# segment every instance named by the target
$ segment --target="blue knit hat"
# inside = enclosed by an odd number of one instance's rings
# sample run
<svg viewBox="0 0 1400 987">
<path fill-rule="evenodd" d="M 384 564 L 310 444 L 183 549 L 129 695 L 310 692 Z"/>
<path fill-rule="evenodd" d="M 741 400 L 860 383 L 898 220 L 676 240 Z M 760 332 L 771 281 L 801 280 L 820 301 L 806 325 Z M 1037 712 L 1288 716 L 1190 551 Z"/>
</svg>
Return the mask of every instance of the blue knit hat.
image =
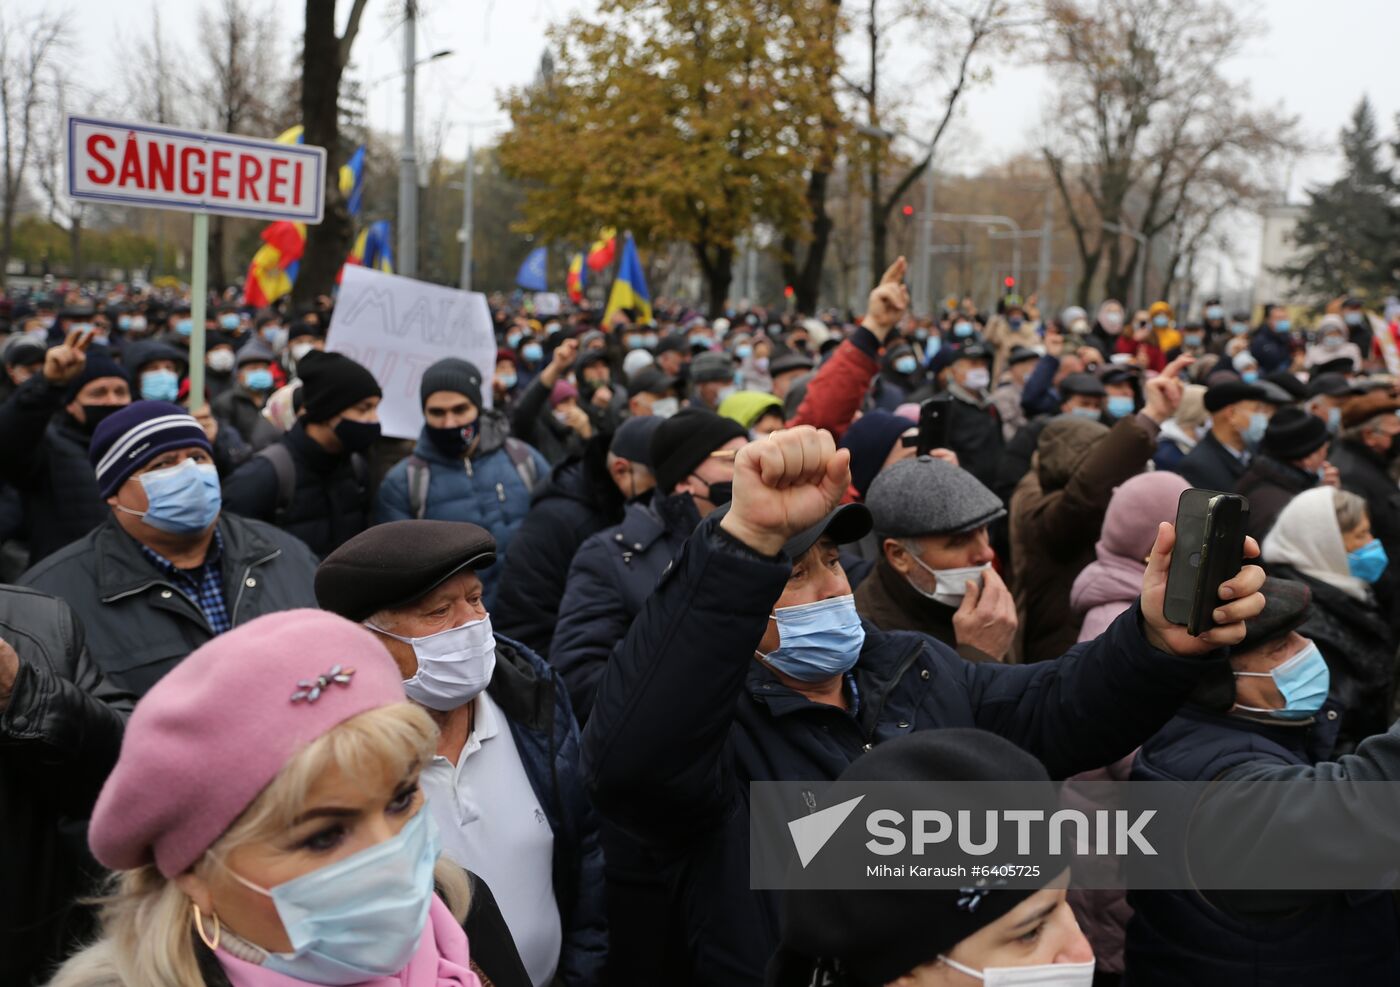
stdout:
<svg viewBox="0 0 1400 987">
<path fill-rule="evenodd" d="M 119 378 L 130 384 L 130 378 L 127 372 L 110 357 L 104 354 L 89 352 L 82 370 L 65 388 L 63 402 L 66 405 L 76 400 L 78 394 L 87 383 L 103 378 Z"/>
<path fill-rule="evenodd" d="M 95 470 L 100 496 L 104 499 L 114 494 L 131 475 L 162 453 L 174 449 L 198 447 L 212 455 L 212 449 L 203 429 L 192 415 L 179 406 L 169 402 L 142 400 L 134 402 L 103 420 L 96 428 L 89 449 L 89 459 Z"/>
<path fill-rule="evenodd" d="M 917 422 L 882 410 L 875 410 L 864 415 L 850 426 L 839 446 L 850 450 L 852 484 L 863 499 L 877 474 L 904 432 L 917 426 Z"/>
</svg>

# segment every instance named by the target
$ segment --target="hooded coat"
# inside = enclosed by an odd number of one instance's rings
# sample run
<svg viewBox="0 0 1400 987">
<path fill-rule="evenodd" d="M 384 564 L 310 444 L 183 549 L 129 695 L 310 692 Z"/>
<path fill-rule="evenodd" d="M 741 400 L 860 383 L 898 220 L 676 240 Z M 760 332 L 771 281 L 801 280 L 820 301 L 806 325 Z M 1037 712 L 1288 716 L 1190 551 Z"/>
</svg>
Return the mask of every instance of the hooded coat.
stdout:
<svg viewBox="0 0 1400 987">
<path fill-rule="evenodd" d="M 1102 634 L 1119 614 L 1130 607 L 1140 594 L 1146 559 L 1154 544 L 1159 522 L 1174 520 L 1178 498 L 1189 486 L 1179 475 L 1166 472 L 1148 472 L 1129 478 L 1114 490 L 1104 517 L 1102 533 L 1094 548 L 1096 558 L 1075 578 L 1070 595 L 1070 608 L 1082 622 L 1078 641 L 1090 640 Z"/>
<path fill-rule="evenodd" d="M 1011 500 L 1010 531 L 1013 567 L 1013 591 L 1016 598 L 1022 643 L 1019 653 L 1024 661 L 1035 661 L 1061 654 L 1078 640 L 1080 625 L 1070 606 L 1070 589 L 1077 575 L 1096 557 L 1094 549 L 1114 487 L 1143 470 L 1155 448 L 1156 423 L 1140 413 L 1121 420 L 1110 429 L 1088 419 L 1066 416 L 1051 421 L 1040 435 L 1036 466 L 1020 481 Z"/>
</svg>

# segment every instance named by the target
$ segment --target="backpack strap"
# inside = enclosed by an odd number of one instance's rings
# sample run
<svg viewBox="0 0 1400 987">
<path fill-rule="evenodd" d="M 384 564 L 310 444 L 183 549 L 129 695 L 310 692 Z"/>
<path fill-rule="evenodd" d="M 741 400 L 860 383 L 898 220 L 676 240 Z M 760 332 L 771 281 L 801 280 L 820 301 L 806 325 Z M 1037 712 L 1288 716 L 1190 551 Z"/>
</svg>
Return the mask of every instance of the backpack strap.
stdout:
<svg viewBox="0 0 1400 987">
<path fill-rule="evenodd" d="M 532 493 L 539 481 L 538 471 L 534 460 L 532 448 L 526 443 L 514 437 L 507 437 L 505 441 L 505 448 L 509 456 L 528 492 Z"/>
<path fill-rule="evenodd" d="M 276 442 L 259 451 L 256 455 L 270 462 L 276 475 L 278 491 L 273 523 L 280 527 L 285 525 L 289 510 L 294 498 L 296 481 L 296 467 L 289 449 L 282 442 Z"/>
<path fill-rule="evenodd" d="M 430 479 L 430 466 L 426 460 L 416 454 L 411 454 L 407 459 L 407 477 L 409 504 L 411 515 L 417 519 L 424 519 L 426 515 L 428 490 Z"/>
</svg>

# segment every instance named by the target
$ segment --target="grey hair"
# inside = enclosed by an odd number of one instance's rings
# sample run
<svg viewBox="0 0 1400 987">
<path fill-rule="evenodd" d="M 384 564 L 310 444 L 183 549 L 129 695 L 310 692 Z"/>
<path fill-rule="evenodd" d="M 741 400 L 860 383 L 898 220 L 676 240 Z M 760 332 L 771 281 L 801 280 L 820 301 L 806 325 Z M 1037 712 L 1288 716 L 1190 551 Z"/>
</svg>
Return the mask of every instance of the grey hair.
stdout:
<svg viewBox="0 0 1400 987">
<path fill-rule="evenodd" d="M 1350 491 L 1338 489 L 1334 491 L 1334 507 L 1339 527 L 1344 534 L 1354 531 L 1367 516 L 1367 505 L 1365 499 Z"/>
</svg>

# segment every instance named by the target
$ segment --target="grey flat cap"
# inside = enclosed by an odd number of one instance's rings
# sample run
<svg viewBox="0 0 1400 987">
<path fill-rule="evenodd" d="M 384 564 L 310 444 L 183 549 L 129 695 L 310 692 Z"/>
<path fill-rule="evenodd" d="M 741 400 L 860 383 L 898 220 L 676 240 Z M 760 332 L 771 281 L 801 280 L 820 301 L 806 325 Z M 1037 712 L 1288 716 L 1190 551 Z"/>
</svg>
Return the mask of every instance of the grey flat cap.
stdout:
<svg viewBox="0 0 1400 987">
<path fill-rule="evenodd" d="M 933 534 L 958 534 L 979 528 L 1006 515 L 1006 509 L 998 497 L 967 471 L 931 456 L 903 461 L 878 474 L 869 489 L 865 502 L 874 516 L 874 530 L 883 536 L 900 537 Z"/>
<path fill-rule="evenodd" d="M 736 373 L 732 357 L 724 353 L 707 351 L 696 355 L 690 363 L 690 377 L 693 383 L 720 381 L 732 381 Z"/>
</svg>

